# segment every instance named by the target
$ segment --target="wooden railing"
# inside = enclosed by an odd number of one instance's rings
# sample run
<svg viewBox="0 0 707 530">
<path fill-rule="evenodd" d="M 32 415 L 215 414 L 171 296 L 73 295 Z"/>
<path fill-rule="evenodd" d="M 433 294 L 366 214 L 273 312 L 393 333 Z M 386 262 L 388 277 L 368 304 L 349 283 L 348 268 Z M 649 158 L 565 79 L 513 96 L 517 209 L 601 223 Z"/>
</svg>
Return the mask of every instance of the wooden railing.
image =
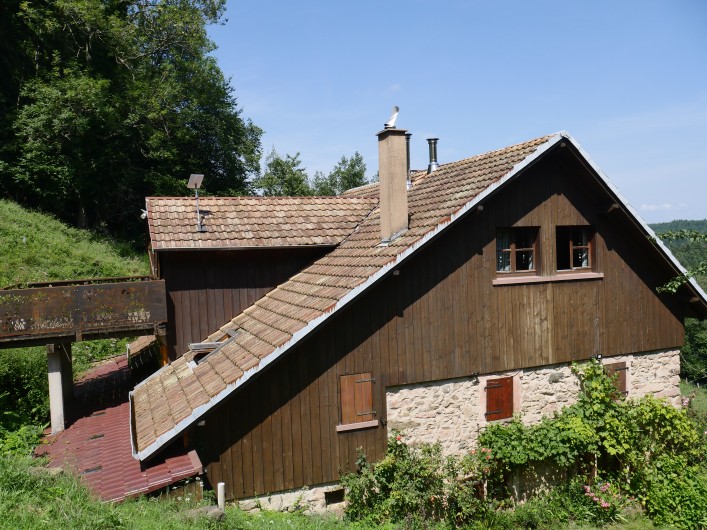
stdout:
<svg viewBox="0 0 707 530">
<path fill-rule="evenodd" d="M 165 285 L 163 280 L 135 278 L 117 278 L 113 279 L 83 280 L 45 284 L 34 284 L 25 288 L 0 290 L 0 347 L 15 347 L 56 342 L 77 341 L 111 337 L 153 333 L 157 326 L 166 322 L 167 318 Z"/>
</svg>

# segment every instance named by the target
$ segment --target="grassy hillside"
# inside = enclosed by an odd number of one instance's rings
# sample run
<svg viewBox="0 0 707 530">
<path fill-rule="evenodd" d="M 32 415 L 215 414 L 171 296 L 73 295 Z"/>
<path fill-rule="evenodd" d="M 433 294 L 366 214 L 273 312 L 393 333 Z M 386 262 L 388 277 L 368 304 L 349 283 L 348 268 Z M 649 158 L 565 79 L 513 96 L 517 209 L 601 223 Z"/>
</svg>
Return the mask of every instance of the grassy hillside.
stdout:
<svg viewBox="0 0 707 530">
<path fill-rule="evenodd" d="M 26 283 L 55 280 L 138 275 L 150 273 L 146 255 L 136 256 L 127 245 L 121 246 L 87 231 L 71 228 L 50 216 L 25 209 L 15 203 L 0 199 L 0 287 Z"/>
</svg>

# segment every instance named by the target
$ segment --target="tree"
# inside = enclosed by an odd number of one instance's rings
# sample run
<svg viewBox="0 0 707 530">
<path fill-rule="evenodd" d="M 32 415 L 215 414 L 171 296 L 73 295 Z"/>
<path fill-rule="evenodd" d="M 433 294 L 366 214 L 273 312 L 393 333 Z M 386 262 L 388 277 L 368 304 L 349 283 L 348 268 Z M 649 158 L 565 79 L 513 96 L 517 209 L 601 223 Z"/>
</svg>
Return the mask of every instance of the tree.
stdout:
<svg viewBox="0 0 707 530">
<path fill-rule="evenodd" d="M 349 189 L 365 185 L 367 181 L 365 176 L 366 166 L 361 154 L 356 151 L 350 159 L 343 155 L 341 159 L 327 176 L 320 172 L 315 173 L 312 187 L 316 195 L 338 195 Z"/>
<path fill-rule="evenodd" d="M 215 48 L 206 35 L 206 25 L 220 21 L 226 0 L 38 0 L 31 2 L 9 0 L 0 6 L 0 28 L 5 36 L 0 41 L 0 192 L 19 202 L 48 211 L 76 225 L 97 228 L 134 239 L 145 230 L 138 217 L 145 195 L 183 195 L 189 173 L 205 173 L 204 192 L 210 194 L 240 194 L 249 192 L 249 179 L 259 172 L 261 130 L 242 117 L 230 85 L 209 53 Z"/>
<path fill-rule="evenodd" d="M 685 273 L 680 275 L 659 288 L 659 291 L 664 291 L 674 293 L 679 289 L 679 287 L 694 277 L 699 278 L 700 276 L 707 275 L 707 257 L 703 248 L 707 246 L 707 234 L 691 229 L 679 229 L 681 230 L 669 231 L 657 234 L 661 239 L 673 242 L 685 242 L 692 243 L 695 248 L 698 244 L 703 247 L 702 253 L 696 260 L 693 255 L 687 255 L 690 259 Z M 669 246 L 674 247 L 676 243 L 673 243 Z M 680 249 L 684 252 L 688 251 Z"/>
<path fill-rule="evenodd" d="M 279 155 L 273 147 L 270 153 L 266 156 L 265 163 L 265 169 L 263 175 L 254 181 L 254 186 L 258 189 L 266 196 L 299 196 L 312 195 L 312 191 L 308 184 L 308 178 L 305 169 L 300 167 L 299 153 L 293 156 L 286 154 L 284 158 Z"/>
</svg>

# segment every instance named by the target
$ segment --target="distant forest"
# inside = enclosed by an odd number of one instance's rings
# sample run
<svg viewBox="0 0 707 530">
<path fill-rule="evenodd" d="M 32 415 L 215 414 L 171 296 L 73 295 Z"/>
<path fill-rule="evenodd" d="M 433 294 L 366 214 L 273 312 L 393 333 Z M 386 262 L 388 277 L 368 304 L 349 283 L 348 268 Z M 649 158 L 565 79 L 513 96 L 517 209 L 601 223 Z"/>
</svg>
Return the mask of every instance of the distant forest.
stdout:
<svg viewBox="0 0 707 530">
<path fill-rule="evenodd" d="M 687 268 L 693 268 L 703 262 L 707 261 L 707 243 L 684 240 L 671 240 L 661 237 L 665 243 L 676 256 L 683 266 Z M 701 220 L 678 220 L 662 223 L 655 223 L 650 225 L 659 237 L 666 232 L 673 232 L 681 230 L 692 230 L 707 234 L 707 219 Z M 698 279 L 703 287 L 707 289 L 706 278 L 703 277 Z"/>
</svg>

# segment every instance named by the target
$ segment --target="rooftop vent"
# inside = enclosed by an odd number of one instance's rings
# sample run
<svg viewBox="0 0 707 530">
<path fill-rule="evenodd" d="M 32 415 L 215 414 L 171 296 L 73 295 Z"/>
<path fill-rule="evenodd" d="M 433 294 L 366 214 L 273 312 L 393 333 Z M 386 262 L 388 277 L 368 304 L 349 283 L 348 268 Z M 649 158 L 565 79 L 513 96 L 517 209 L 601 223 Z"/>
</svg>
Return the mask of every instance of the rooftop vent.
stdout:
<svg viewBox="0 0 707 530">
<path fill-rule="evenodd" d="M 428 167 L 427 173 L 429 174 L 438 169 L 439 165 L 437 161 L 437 146 L 438 138 L 428 138 L 427 140 L 429 147 L 429 159 L 430 161 Z"/>
</svg>

